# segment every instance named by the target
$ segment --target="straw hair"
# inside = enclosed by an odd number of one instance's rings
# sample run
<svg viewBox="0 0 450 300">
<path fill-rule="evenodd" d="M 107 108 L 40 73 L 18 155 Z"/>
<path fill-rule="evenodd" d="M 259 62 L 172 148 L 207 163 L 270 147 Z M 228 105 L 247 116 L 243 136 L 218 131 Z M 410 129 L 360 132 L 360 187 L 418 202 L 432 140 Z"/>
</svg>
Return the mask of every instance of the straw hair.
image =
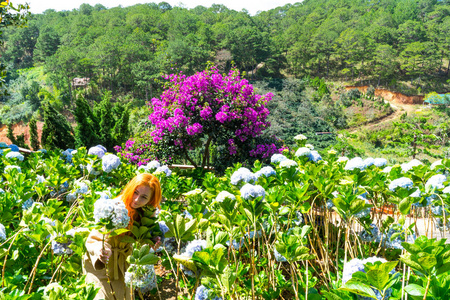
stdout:
<svg viewBox="0 0 450 300">
<path fill-rule="evenodd" d="M 135 190 L 138 186 L 144 185 L 150 187 L 153 191 L 153 195 L 147 204 L 156 208 L 160 208 L 160 202 L 162 197 L 160 183 L 157 177 L 151 174 L 147 173 L 141 173 L 133 178 L 125 187 L 122 192 L 119 196 L 120 196 L 125 205 L 128 210 L 128 213 L 131 219 L 130 222 L 131 224 L 135 221 L 138 216 L 137 210 L 131 207 L 133 197 Z"/>
</svg>

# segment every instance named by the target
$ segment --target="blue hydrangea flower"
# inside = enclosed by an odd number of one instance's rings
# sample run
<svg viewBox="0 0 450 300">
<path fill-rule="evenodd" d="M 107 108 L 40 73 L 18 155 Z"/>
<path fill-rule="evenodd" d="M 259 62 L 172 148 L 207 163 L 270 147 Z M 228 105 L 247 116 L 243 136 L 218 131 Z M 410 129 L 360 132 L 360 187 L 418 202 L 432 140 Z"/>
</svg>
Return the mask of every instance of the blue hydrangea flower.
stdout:
<svg viewBox="0 0 450 300">
<path fill-rule="evenodd" d="M 40 149 L 36 151 L 41 152 L 45 154 L 47 153 L 47 150 L 45 149 Z"/>
<path fill-rule="evenodd" d="M 119 157 L 113 154 L 107 154 L 102 157 L 102 168 L 104 172 L 109 173 L 113 170 L 118 168 L 120 166 L 121 162 Z"/>
<path fill-rule="evenodd" d="M 431 211 L 432 211 L 434 215 L 439 216 L 443 216 L 444 212 L 442 205 L 434 205 L 432 206 L 431 207 Z M 446 216 L 448 216 L 450 214 L 447 212 L 449 208 L 448 205 L 445 205 L 445 210 L 446 208 L 445 215 Z"/>
<path fill-rule="evenodd" d="M 223 299 L 215 295 L 214 294 L 212 291 L 203 285 L 199 285 L 197 288 L 195 295 L 195 300 L 221 300 Z"/>
<path fill-rule="evenodd" d="M 253 173 L 248 169 L 244 167 L 242 167 L 233 173 L 230 179 L 231 184 L 236 185 L 242 182 L 246 182 L 247 183 L 256 181 L 256 177 L 254 173 Z"/>
<path fill-rule="evenodd" d="M 192 240 L 194 241 L 190 241 L 186 246 L 186 249 L 184 254 L 189 257 L 193 257 L 191 256 L 196 252 L 201 251 L 207 247 L 207 243 L 206 240 Z"/>
<path fill-rule="evenodd" d="M 94 163 L 89 163 L 86 167 L 89 174 L 96 176 L 101 174 L 101 171 L 95 167 L 94 169 L 93 164 Z"/>
<path fill-rule="evenodd" d="M 99 149 L 104 150 L 102 151 L 106 153 L 107 151 L 106 147 L 104 147 L 104 146 L 99 144 L 100 145 L 96 145 L 96 147 L 101 148 Z"/>
<path fill-rule="evenodd" d="M 224 200 L 228 198 L 229 199 L 234 200 L 236 199 L 235 195 L 232 194 L 227 191 L 222 191 L 217 195 L 216 200 L 218 202 L 223 202 Z"/>
<path fill-rule="evenodd" d="M 275 260 L 278 262 L 287 262 L 287 259 L 276 250 L 276 248 L 274 248 L 274 252 Z"/>
<path fill-rule="evenodd" d="M 277 154 L 273 154 L 271 158 L 271 163 L 277 164 L 281 162 L 282 161 L 287 160 L 287 157 L 282 154 L 275 153 Z"/>
<path fill-rule="evenodd" d="M 4 225 L 0 223 L 0 241 L 2 241 L 6 240 L 6 229 Z"/>
<path fill-rule="evenodd" d="M 124 279 L 126 286 L 132 286 L 136 288 L 141 289 L 141 292 L 147 292 L 157 287 L 156 275 L 155 272 L 154 265 L 141 265 L 131 264 L 125 273 Z"/>
<path fill-rule="evenodd" d="M 12 150 L 10 151 L 19 152 L 19 148 L 18 146 L 14 144 L 10 144 L 8 147 Z"/>
<path fill-rule="evenodd" d="M 69 202 L 74 202 L 77 198 L 77 193 L 75 192 L 70 192 L 72 193 L 68 193 L 66 196 L 66 201 Z"/>
<path fill-rule="evenodd" d="M 70 248 L 69 247 L 72 242 L 70 241 L 66 243 L 61 243 L 54 240 L 53 239 L 51 245 L 54 255 L 65 255 L 63 254 L 71 255 L 73 252 L 74 251 Z"/>
<path fill-rule="evenodd" d="M 381 236 L 381 234 L 376 224 L 371 224 L 370 226 L 371 228 L 370 233 L 365 230 L 361 231 L 360 234 L 361 239 L 366 242 L 380 242 Z"/>
<path fill-rule="evenodd" d="M 391 181 L 391 183 L 389 185 L 389 190 L 393 192 L 399 187 L 411 189 L 413 186 L 413 181 L 410 179 L 406 177 L 402 177 Z"/>
<path fill-rule="evenodd" d="M 403 250 L 403 246 L 400 244 L 405 241 L 404 238 L 404 234 L 401 235 L 397 237 L 391 241 L 391 238 L 394 234 L 400 232 L 392 227 L 388 229 L 387 235 L 384 235 L 383 239 L 386 248 L 397 249 Z M 407 240 L 408 243 L 413 243 L 416 238 L 415 234 L 411 235 L 408 235 Z"/>
<path fill-rule="evenodd" d="M 362 158 L 358 157 L 356 157 L 347 161 L 346 166 L 343 168 L 346 170 L 352 170 L 357 169 L 364 170 L 365 168 L 365 164 Z"/>
<path fill-rule="evenodd" d="M 160 221 L 158 222 L 160 231 L 163 233 L 163 237 L 169 230 L 169 228 L 164 221 Z"/>
<path fill-rule="evenodd" d="M 300 149 L 299 147 L 295 153 L 296 158 L 297 157 L 301 157 L 304 156 L 309 158 L 311 154 L 311 150 L 309 148 L 305 147 L 300 147 Z"/>
<path fill-rule="evenodd" d="M 105 155 L 106 151 L 102 148 L 98 146 L 93 146 L 95 147 L 91 147 L 88 151 L 88 154 L 91 155 L 95 155 L 100 159 Z"/>
<path fill-rule="evenodd" d="M 432 176 L 428 179 L 425 185 L 425 187 L 427 190 L 438 189 L 443 189 L 444 187 L 443 183 L 447 180 L 445 175 L 440 174 Z"/>
<path fill-rule="evenodd" d="M 384 158 L 376 158 L 375 157 L 374 162 L 373 164 L 378 167 L 379 167 L 379 168 L 387 165 L 387 160 Z"/>
<path fill-rule="evenodd" d="M 321 155 L 318 153 L 319 152 L 314 150 L 312 151 L 311 152 L 309 157 L 310 161 L 317 162 L 322 159 Z"/>
<path fill-rule="evenodd" d="M 66 150 L 62 152 L 62 154 L 64 157 L 66 161 L 70 163 L 72 160 L 72 151 L 74 151 L 74 149 L 71 149 L 70 148 L 66 149 Z"/>
<path fill-rule="evenodd" d="M 18 173 L 21 173 L 21 168 L 19 166 L 13 165 L 8 165 L 6 166 L 5 166 L 4 170 L 5 174 L 6 172 L 10 172 L 12 170 L 17 170 Z"/>
<path fill-rule="evenodd" d="M 14 158 L 20 160 L 18 161 L 22 161 L 24 160 L 24 156 L 19 152 L 11 151 L 6 154 L 5 158 L 9 159 Z"/>
<path fill-rule="evenodd" d="M 25 210 L 29 209 L 33 204 L 34 202 L 31 198 L 27 200 L 22 204 L 22 209 Z"/>
<path fill-rule="evenodd" d="M 279 165 L 282 168 L 287 168 L 296 167 L 298 166 L 297 162 L 293 161 L 295 160 L 286 159 L 286 160 L 281 161 Z"/>
<path fill-rule="evenodd" d="M 373 257 L 369 257 L 369 258 L 361 260 L 362 259 L 355 258 L 351 260 L 344 264 L 342 283 L 344 284 L 352 278 L 353 273 L 358 272 L 365 272 L 364 267 L 365 264 L 370 262 L 371 263 L 375 263 L 373 262 L 379 261 L 383 263 L 388 262 L 383 258 Z"/>
<path fill-rule="evenodd" d="M 265 196 L 265 191 L 263 187 L 259 185 L 246 184 L 240 189 L 241 197 L 246 200 L 248 200 L 252 198 L 262 197 L 263 199 Z"/>
<path fill-rule="evenodd" d="M 155 170 L 154 174 L 159 173 L 164 173 L 166 176 L 167 177 L 171 176 L 172 172 L 168 167 L 169 166 L 164 165 L 164 166 L 159 167 Z"/>
<path fill-rule="evenodd" d="M 274 176 L 276 175 L 276 171 L 270 166 L 265 166 L 267 167 L 264 167 L 260 170 L 255 173 L 256 180 L 257 179 L 263 175 L 266 177 Z"/>
<path fill-rule="evenodd" d="M 413 168 L 414 167 L 421 165 L 423 165 L 423 163 L 416 159 L 414 159 L 409 162 L 401 164 L 402 173 L 403 172 L 407 172 Z"/>
<path fill-rule="evenodd" d="M 0 148 L 8 148 L 8 145 L 4 142 L 0 142 Z"/>
<path fill-rule="evenodd" d="M 366 168 L 371 166 L 374 165 L 375 161 L 376 160 L 371 157 L 369 157 L 365 159 L 364 162 Z"/>
<path fill-rule="evenodd" d="M 100 199 L 111 199 L 111 195 L 109 191 L 96 191 L 95 194 L 100 195 Z"/>
<path fill-rule="evenodd" d="M 75 192 L 78 194 L 84 194 L 88 193 L 89 189 L 90 181 L 86 180 L 76 180 L 74 183 Z"/>
</svg>

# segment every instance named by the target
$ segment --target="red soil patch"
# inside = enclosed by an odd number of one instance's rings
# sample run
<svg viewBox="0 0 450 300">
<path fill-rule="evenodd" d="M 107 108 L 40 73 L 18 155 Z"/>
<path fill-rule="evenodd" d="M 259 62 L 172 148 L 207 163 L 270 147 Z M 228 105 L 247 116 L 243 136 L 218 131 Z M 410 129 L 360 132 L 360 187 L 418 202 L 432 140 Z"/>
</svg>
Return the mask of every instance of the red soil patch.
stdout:
<svg viewBox="0 0 450 300">
<path fill-rule="evenodd" d="M 384 98 L 385 99 L 391 102 L 401 104 L 407 104 L 411 105 L 418 104 L 423 104 L 423 102 L 424 96 L 416 95 L 412 96 L 408 96 L 398 92 L 393 92 L 388 90 L 382 89 L 375 89 L 375 96 Z M 366 93 L 368 86 L 346 86 L 345 88 L 346 90 L 357 89 L 361 92 Z"/>
<path fill-rule="evenodd" d="M 22 121 L 17 124 L 13 124 L 13 132 L 16 137 L 19 135 L 24 134 L 26 144 L 30 144 L 30 140 L 29 128 L 27 124 L 24 124 Z M 0 128 L 0 142 L 4 142 L 11 145 L 11 141 L 6 137 L 7 135 L 7 125 L 1 125 Z M 42 133 L 43 122 L 37 121 L 37 128 L 39 140 L 40 142 Z"/>
</svg>

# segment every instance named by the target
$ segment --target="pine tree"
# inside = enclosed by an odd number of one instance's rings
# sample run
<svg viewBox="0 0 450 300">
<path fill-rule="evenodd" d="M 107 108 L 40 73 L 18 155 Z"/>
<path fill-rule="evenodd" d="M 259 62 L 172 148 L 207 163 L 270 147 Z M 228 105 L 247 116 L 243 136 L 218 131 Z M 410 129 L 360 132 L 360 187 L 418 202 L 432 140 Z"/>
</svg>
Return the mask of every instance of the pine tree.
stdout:
<svg viewBox="0 0 450 300">
<path fill-rule="evenodd" d="M 47 104 L 47 105 L 42 106 L 44 118 L 44 122 L 41 139 L 42 145 L 46 148 L 51 149 L 55 148 L 64 149 L 69 148 L 73 148 L 75 143 L 75 139 L 73 134 L 73 130 L 71 126 L 65 117 L 55 110 L 54 108 Z"/>
<path fill-rule="evenodd" d="M 7 126 L 7 137 L 11 142 L 12 144 L 16 144 L 16 140 L 13 132 L 13 128 L 11 123 L 10 122 Z"/>
<path fill-rule="evenodd" d="M 114 141 L 111 134 L 115 123 L 113 114 L 112 112 L 113 108 L 111 102 L 111 93 L 112 92 L 108 91 L 104 93 L 102 101 L 98 105 L 98 113 L 97 117 L 100 121 L 99 125 L 99 129 L 101 140 L 101 144 L 107 148 L 107 149 L 111 149 L 114 145 Z"/>
<path fill-rule="evenodd" d="M 40 145 L 38 137 L 37 124 L 37 122 L 35 118 L 33 117 L 28 123 L 30 135 L 30 145 L 33 150 L 36 151 L 38 150 Z"/>
<path fill-rule="evenodd" d="M 92 110 L 89 105 L 85 98 L 81 96 L 76 99 L 76 108 L 74 112 L 75 119 L 77 123 L 77 127 L 75 129 L 75 143 L 77 148 L 82 146 L 89 147 L 99 144 L 101 141 L 99 137 L 100 135 L 97 119 L 95 117 Z"/>
<path fill-rule="evenodd" d="M 128 107 L 129 106 L 116 105 L 114 110 L 115 110 L 117 116 L 117 121 L 112 131 L 112 133 L 114 137 L 114 144 L 116 145 L 120 145 L 125 142 L 129 135 L 129 130 L 128 126 L 130 114 Z"/>
</svg>

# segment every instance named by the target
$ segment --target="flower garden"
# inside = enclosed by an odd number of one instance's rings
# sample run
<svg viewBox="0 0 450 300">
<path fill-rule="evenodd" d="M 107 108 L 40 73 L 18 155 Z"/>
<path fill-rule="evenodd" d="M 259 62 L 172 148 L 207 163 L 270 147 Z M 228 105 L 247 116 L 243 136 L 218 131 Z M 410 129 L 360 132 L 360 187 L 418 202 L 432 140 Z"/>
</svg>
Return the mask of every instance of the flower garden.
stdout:
<svg viewBox="0 0 450 300">
<path fill-rule="evenodd" d="M 124 276 L 125 283 L 132 288 L 135 297 L 142 299 L 329 299 L 450 299 L 450 246 L 446 242 L 449 229 L 450 184 L 448 179 L 450 160 L 444 159 L 428 165 L 416 160 L 391 166 L 385 158 L 342 157 L 334 150 L 315 150 L 302 133 L 294 137 L 296 145 L 288 147 L 275 138 L 263 140 L 260 135 L 270 124 L 266 119 L 269 112 L 265 105 L 272 95 L 256 95 L 251 85 L 234 69 L 227 75 L 222 75 L 213 67 L 193 76 L 167 75 L 167 88 L 159 98 L 153 98 L 150 131 L 115 148 L 117 156 L 99 144 L 88 149 L 40 150 L 25 157 L 15 145 L 0 144 L 0 237 L 1 299 L 93 299 L 98 291 L 95 286 L 85 283 L 82 267 L 86 238 L 93 229 L 119 238 L 121 242 L 132 244 L 133 250 L 127 259 L 130 266 Z M 146 209 L 130 229 L 128 212 L 122 201 L 112 201 L 130 179 L 141 172 L 152 173 L 160 179 L 163 198 L 160 210 Z M 181 160 L 190 161 L 196 169 L 181 170 L 166 165 Z M 155 237 L 161 237 L 162 246 L 153 248 Z M 170 297 L 161 289 L 170 288 Z"/>
<path fill-rule="evenodd" d="M 2 176 L 0 184 L 0 244 L 2 279 L 1 295 L 5 299 L 93 299 L 97 289 L 85 284 L 81 271 L 81 262 L 85 249 L 84 242 L 91 229 L 105 227 L 123 236 L 123 240 L 134 244 L 134 252 L 128 259 L 131 264 L 125 277 L 126 282 L 135 286 L 136 297 L 144 299 L 158 299 L 160 285 L 166 281 L 172 281 L 174 296 L 183 299 L 449 299 L 450 269 L 450 247 L 444 239 L 449 229 L 447 218 L 450 189 L 447 180 L 450 161 L 443 160 L 428 166 L 416 160 L 400 165 L 388 166 L 385 159 L 339 157 L 334 150 L 323 153 L 313 150 L 303 136 L 296 136 L 298 146 L 273 155 L 270 163 L 264 165 L 258 161 L 247 168 L 238 163 L 221 174 L 171 169 L 154 160 L 139 167 L 109 153 L 102 146 L 63 151 L 39 151 L 25 157 L 12 146 L 1 143 L 0 169 Z M 127 217 L 123 210 L 111 201 L 131 178 L 139 172 L 152 172 L 160 179 L 164 198 L 162 208 L 153 219 L 151 210 L 126 234 Z M 154 252 L 149 246 L 154 235 L 163 236 L 163 245 Z"/>
</svg>

